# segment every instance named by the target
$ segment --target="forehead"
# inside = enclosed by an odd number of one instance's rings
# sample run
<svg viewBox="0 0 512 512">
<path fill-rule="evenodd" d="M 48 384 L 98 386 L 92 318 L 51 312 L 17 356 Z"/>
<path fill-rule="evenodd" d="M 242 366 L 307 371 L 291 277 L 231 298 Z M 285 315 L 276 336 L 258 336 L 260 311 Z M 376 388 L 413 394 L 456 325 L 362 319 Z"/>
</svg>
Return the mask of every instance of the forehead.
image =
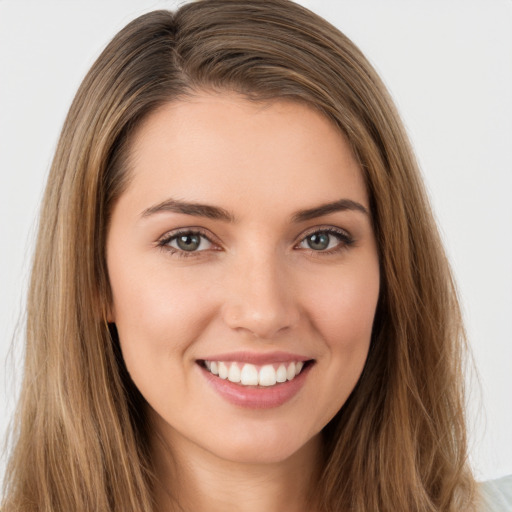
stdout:
<svg viewBox="0 0 512 512">
<path fill-rule="evenodd" d="M 291 101 L 253 102 L 235 94 L 210 94 L 204 93 L 176 102 L 168 103 L 150 115 L 138 129 L 131 141 L 130 156 L 132 180 L 126 193 L 133 196 L 133 201 L 158 201 L 170 196 L 177 198 L 225 205 L 242 211 L 250 207 L 269 207 L 276 213 L 284 206 L 292 207 L 295 202 L 299 208 L 345 197 L 356 200 L 368 207 L 367 195 L 362 173 L 343 134 L 321 114 L 305 104 Z M 148 205 L 139 204 L 142 209 Z"/>
</svg>

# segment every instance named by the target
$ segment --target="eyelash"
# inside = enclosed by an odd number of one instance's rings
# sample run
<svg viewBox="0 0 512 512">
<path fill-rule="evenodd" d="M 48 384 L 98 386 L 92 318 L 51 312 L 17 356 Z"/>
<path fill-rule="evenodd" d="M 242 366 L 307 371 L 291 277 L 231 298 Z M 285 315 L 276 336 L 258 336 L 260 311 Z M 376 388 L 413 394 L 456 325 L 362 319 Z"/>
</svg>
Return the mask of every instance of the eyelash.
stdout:
<svg viewBox="0 0 512 512">
<path fill-rule="evenodd" d="M 313 235 L 326 234 L 333 236 L 339 241 L 333 248 L 326 250 L 303 249 L 313 256 L 332 255 L 347 249 L 354 244 L 355 240 L 348 232 L 339 228 L 329 227 L 321 228 L 323 227 L 318 227 L 304 234 L 298 244 L 294 245 L 296 247 L 306 241 L 307 238 Z"/>
<path fill-rule="evenodd" d="M 173 240 L 177 240 L 181 236 L 197 236 L 208 241 L 210 244 L 215 245 L 215 243 L 202 231 L 195 229 L 182 229 L 174 232 L 167 233 L 158 241 L 157 246 L 163 250 L 168 251 L 171 255 L 179 258 L 196 257 L 206 251 L 186 251 L 175 248 L 169 245 Z"/>
<path fill-rule="evenodd" d="M 349 248 L 355 241 L 353 237 L 346 231 L 338 228 L 330 227 L 318 227 L 302 236 L 299 242 L 293 248 L 298 248 L 307 238 L 313 235 L 326 234 L 333 236 L 338 239 L 338 244 L 332 248 L 327 250 L 302 249 L 315 256 L 336 254 Z M 157 246 L 163 250 L 169 252 L 172 256 L 180 258 L 197 257 L 208 250 L 194 251 L 187 251 L 175 248 L 169 245 L 173 240 L 177 240 L 181 236 L 197 236 L 208 241 L 212 245 L 217 245 L 203 231 L 195 229 L 182 229 L 174 232 L 167 233 L 157 242 Z M 221 249 L 212 249 L 216 251 Z"/>
</svg>

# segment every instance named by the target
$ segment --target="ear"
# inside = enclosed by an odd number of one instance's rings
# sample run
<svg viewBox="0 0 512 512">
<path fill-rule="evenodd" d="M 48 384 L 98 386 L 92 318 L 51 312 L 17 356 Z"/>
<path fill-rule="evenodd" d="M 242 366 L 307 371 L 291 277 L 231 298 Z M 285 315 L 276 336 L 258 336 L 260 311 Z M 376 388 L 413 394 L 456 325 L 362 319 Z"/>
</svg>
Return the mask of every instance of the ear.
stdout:
<svg viewBox="0 0 512 512">
<path fill-rule="evenodd" d="M 97 301 L 99 312 L 105 323 L 110 324 L 115 323 L 116 319 L 115 309 L 114 304 L 113 298 L 109 289 L 108 289 L 103 293 L 98 293 Z"/>
<path fill-rule="evenodd" d="M 115 318 L 116 318 L 114 305 L 113 305 L 110 300 L 109 302 L 106 306 L 106 312 L 105 316 L 107 321 L 107 323 L 112 324 L 110 323 L 115 323 Z"/>
</svg>

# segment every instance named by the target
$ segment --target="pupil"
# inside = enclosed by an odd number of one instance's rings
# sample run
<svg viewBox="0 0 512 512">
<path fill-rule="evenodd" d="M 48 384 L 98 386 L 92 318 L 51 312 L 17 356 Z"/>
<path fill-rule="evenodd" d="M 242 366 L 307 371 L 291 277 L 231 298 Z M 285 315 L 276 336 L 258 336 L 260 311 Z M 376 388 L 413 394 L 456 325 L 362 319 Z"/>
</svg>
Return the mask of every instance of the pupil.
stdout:
<svg viewBox="0 0 512 512">
<path fill-rule="evenodd" d="M 325 233 L 318 234 L 313 234 L 308 237 L 308 244 L 311 249 L 318 250 L 325 250 L 329 245 L 329 235 Z"/>
<path fill-rule="evenodd" d="M 185 251 L 194 251 L 199 247 L 200 243 L 200 237 L 197 235 L 183 235 L 178 237 L 177 244 L 179 248 Z"/>
</svg>

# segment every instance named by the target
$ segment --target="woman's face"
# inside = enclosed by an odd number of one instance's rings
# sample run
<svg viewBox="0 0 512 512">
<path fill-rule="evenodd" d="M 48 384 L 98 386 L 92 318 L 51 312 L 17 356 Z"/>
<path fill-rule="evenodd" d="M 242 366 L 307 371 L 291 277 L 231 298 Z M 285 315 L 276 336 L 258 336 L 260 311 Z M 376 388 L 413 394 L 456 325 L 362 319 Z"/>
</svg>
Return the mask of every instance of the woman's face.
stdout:
<svg viewBox="0 0 512 512">
<path fill-rule="evenodd" d="M 284 460 L 312 441 L 346 401 L 361 373 L 367 355 L 379 290 L 379 265 L 366 190 L 361 171 L 341 133 L 321 115 L 305 105 L 293 102 L 253 103 L 233 94 L 204 94 L 166 105 L 148 118 L 133 138 L 130 156 L 131 181 L 114 208 L 107 241 L 107 262 L 113 297 L 110 320 L 116 322 L 124 360 L 131 377 L 149 405 L 149 413 L 161 434 L 173 448 L 203 450 L 223 459 L 241 462 L 268 462 Z"/>
</svg>

